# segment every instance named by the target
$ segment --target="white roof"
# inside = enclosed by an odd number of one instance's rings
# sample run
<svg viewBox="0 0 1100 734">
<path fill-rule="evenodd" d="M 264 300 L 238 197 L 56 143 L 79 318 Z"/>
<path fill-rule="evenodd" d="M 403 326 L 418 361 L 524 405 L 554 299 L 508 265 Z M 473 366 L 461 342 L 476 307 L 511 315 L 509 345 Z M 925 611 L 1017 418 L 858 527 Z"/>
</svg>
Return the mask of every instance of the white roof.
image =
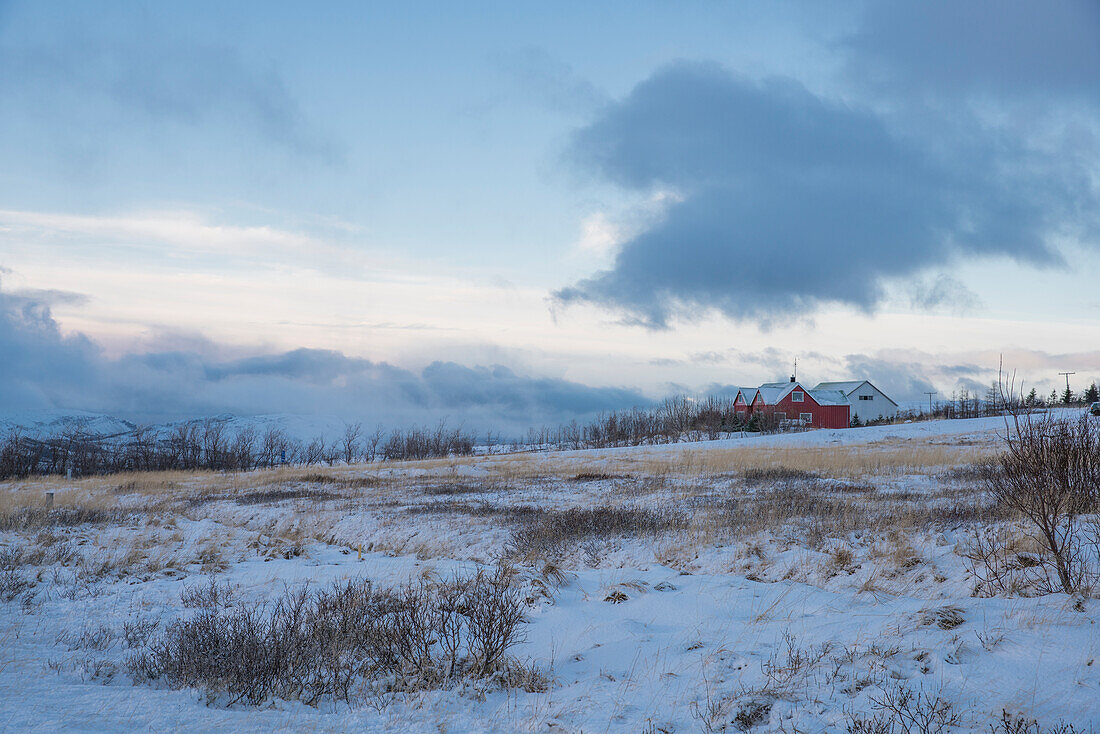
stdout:
<svg viewBox="0 0 1100 734">
<path fill-rule="evenodd" d="M 842 390 L 845 394 L 849 394 L 865 383 L 867 380 L 855 380 L 851 381 L 843 381 L 821 382 L 813 389 L 818 390 Z"/>
<path fill-rule="evenodd" d="M 841 390 L 820 390 L 816 389 L 808 392 L 811 396 L 818 404 L 823 406 L 830 405 L 850 405 L 847 395 Z"/>
<path fill-rule="evenodd" d="M 867 380 L 855 380 L 851 381 L 846 381 L 824 382 L 818 384 L 813 390 L 838 390 L 842 391 L 847 395 L 849 395 L 861 386 L 867 384 L 877 391 L 884 397 L 897 407 L 897 403 Z"/>
<path fill-rule="evenodd" d="M 751 404 L 752 400 L 754 399 L 757 388 L 753 387 L 738 387 L 734 398 L 736 403 L 737 395 L 742 395 L 746 404 Z"/>
<path fill-rule="evenodd" d="M 805 392 L 809 392 L 800 382 L 776 382 L 774 383 L 766 383 L 760 386 L 759 391 L 766 405 L 773 405 L 784 399 L 789 393 L 796 389 L 799 389 Z"/>
<path fill-rule="evenodd" d="M 799 382 L 778 382 L 763 384 L 757 389 L 765 405 L 774 405 L 786 398 L 788 394 L 797 389 L 801 390 L 807 394 L 820 405 L 849 405 L 850 403 L 845 392 L 841 390 L 831 389 L 820 390 L 816 388 L 812 390 L 808 389 Z"/>
</svg>

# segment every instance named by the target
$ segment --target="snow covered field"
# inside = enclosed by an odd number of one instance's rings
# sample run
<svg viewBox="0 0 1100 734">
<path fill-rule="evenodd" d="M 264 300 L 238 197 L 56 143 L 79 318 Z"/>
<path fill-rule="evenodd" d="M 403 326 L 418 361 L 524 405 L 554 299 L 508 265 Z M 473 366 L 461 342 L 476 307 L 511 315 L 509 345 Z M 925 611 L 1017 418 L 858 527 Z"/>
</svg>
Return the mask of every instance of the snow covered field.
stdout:
<svg viewBox="0 0 1100 734">
<path fill-rule="evenodd" d="M 271 730 L 666 732 L 722 731 L 871 732 L 873 717 L 904 726 L 908 715 L 939 717 L 946 731 L 987 731 L 1006 711 L 1050 727 L 1062 720 L 1084 730 L 1100 723 L 1100 601 L 1082 596 L 978 595 L 965 556 L 975 528 L 1023 536 L 1025 525 L 987 503 L 968 467 L 996 452 L 1003 419 L 990 418 L 595 451 L 489 456 L 404 464 L 256 472 L 244 475 L 176 474 L 7 482 L 0 489 L 0 725 L 12 731 Z M 509 651 L 521 665 L 540 673 L 546 685 L 507 685 L 498 679 L 465 680 L 423 689 L 364 693 L 348 702 L 325 699 L 314 705 L 274 698 L 252 707 L 206 691 L 132 679 L 127 662 L 173 623 L 197 613 L 184 600 L 215 580 L 242 606 L 275 599 L 286 590 L 367 576 L 380 588 L 420 579 L 428 584 L 500 565 L 510 566 L 526 614 L 525 639 Z"/>
</svg>

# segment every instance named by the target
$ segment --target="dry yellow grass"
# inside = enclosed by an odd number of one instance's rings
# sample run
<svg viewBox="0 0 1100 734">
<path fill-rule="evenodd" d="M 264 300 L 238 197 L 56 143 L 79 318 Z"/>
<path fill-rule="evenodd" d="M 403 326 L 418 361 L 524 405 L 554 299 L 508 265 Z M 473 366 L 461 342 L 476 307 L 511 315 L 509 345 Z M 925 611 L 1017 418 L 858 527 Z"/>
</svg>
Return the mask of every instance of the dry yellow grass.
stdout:
<svg viewBox="0 0 1100 734">
<path fill-rule="evenodd" d="M 947 442 L 942 437 L 923 440 L 885 441 L 843 446 L 772 447 L 750 445 L 718 448 L 705 445 L 670 445 L 596 454 L 584 451 L 575 452 L 525 453 L 486 457 L 467 457 L 378 466 L 378 470 L 404 467 L 424 470 L 433 474 L 444 474 L 462 467 L 475 466 L 487 470 L 490 476 L 501 479 L 525 479 L 540 476 L 567 478 L 586 472 L 643 476 L 679 475 L 702 476 L 758 469 L 777 468 L 806 471 L 837 478 L 852 478 L 873 474 L 925 471 L 931 468 L 959 466 L 979 461 L 997 452 L 997 445 L 992 435 L 988 440 Z"/>
</svg>

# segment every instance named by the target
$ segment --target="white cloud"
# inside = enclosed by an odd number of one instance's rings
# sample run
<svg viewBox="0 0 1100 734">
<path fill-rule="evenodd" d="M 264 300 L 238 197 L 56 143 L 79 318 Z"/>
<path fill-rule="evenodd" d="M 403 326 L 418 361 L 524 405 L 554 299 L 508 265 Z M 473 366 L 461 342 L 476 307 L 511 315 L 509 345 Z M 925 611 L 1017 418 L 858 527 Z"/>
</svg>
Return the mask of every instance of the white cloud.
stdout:
<svg viewBox="0 0 1100 734">
<path fill-rule="evenodd" d="M 8 210 L 0 210 L 0 245 L 32 242 L 47 243 L 60 248 L 121 248 L 168 258 L 204 256 L 218 256 L 230 261 L 296 261 L 312 263 L 343 262 L 352 254 L 348 248 L 304 233 L 267 226 L 253 226 L 218 223 L 189 210 L 153 211 L 111 216 Z"/>
</svg>

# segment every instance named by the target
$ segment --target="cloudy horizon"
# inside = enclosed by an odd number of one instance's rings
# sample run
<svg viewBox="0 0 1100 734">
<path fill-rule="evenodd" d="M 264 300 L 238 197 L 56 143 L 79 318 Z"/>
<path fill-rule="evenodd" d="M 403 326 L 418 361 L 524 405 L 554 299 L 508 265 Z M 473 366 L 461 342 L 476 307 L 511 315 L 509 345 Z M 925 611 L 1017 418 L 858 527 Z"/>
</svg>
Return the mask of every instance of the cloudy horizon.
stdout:
<svg viewBox="0 0 1100 734">
<path fill-rule="evenodd" d="M 1044 4 L 782 3 L 761 7 L 637 4 L 518 9 L 508 4 L 331 5 L 323 14 L 293 5 L 0 5 L 0 411 L 79 408 L 150 421 L 217 413 L 327 413 L 392 424 L 448 420 L 518 429 L 649 403 L 674 394 L 713 394 L 798 373 L 806 382 L 867 377 L 900 402 L 986 389 L 1002 363 L 1045 396 L 1072 370 L 1074 391 L 1100 379 L 1100 267 L 1100 7 L 1083 0 Z"/>
</svg>

